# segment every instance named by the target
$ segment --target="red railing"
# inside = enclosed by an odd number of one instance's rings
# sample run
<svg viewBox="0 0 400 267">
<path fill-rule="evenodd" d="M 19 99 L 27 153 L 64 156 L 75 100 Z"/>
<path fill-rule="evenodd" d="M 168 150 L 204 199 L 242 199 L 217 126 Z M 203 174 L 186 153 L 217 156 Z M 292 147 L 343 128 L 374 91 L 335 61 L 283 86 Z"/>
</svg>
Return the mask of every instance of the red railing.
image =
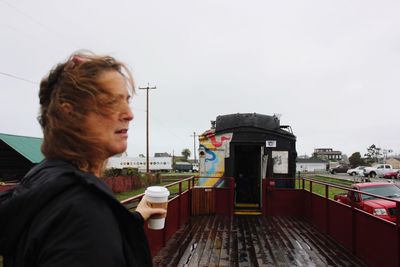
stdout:
<svg viewBox="0 0 400 267">
<path fill-rule="evenodd" d="M 303 204 L 304 202 L 304 214 L 307 219 L 318 228 L 329 235 L 347 249 L 370 266 L 399 266 L 400 262 L 400 226 L 399 221 L 400 201 L 348 188 L 343 186 L 331 184 L 304 178 L 302 184 L 302 190 L 304 193 Z M 385 220 L 357 208 L 354 202 L 348 205 L 329 199 L 329 188 L 333 188 L 360 193 L 396 203 L 397 222 L 395 223 Z M 318 195 L 313 193 L 313 184 L 318 184 L 325 187 L 324 196 Z M 305 182 L 309 181 L 309 192 L 305 188 Z"/>
<path fill-rule="evenodd" d="M 153 255 L 155 255 L 166 243 L 173 234 L 183 225 L 188 222 L 190 216 L 191 206 L 191 190 L 195 184 L 195 178 L 193 176 L 167 185 L 164 187 L 170 188 L 178 185 L 178 190 L 169 190 L 172 192 L 168 201 L 167 215 L 164 230 L 149 230 L 146 223 L 145 227 L 145 231 L 148 238 L 150 248 Z M 121 201 L 128 209 L 134 209 L 145 194 L 141 194 Z M 185 182 L 187 185 L 184 191 L 183 189 Z"/>
<path fill-rule="evenodd" d="M 302 216 L 321 231 L 326 233 L 364 262 L 369 266 L 400 266 L 400 225 L 399 220 L 400 212 L 400 201 L 386 198 L 363 192 L 364 194 L 396 202 L 397 208 L 397 224 L 382 219 L 356 208 L 354 204 L 348 205 L 329 199 L 330 188 L 360 192 L 346 187 L 304 178 L 295 179 L 298 188 L 275 188 L 275 180 L 291 178 L 271 178 L 262 180 L 262 204 L 264 216 Z M 191 177 L 171 184 L 166 187 L 178 185 L 178 192 L 169 200 L 168 213 L 175 216 L 167 216 L 165 229 L 161 231 L 146 230 L 153 256 L 163 247 L 168 240 L 181 226 L 187 222 L 192 214 L 192 197 L 196 177 Z M 233 214 L 233 200 L 234 182 L 232 178 L 226 178 L 229 186 L 224 188 L 212 188 L 212 192 L 214 206 L 213 214 Z M 142 198 L 142 194 L 121 202 L 128 206 Z M 314 188 L 317 184 L 325 187 L 322 195 L 314 194 Z M 188 183 L 187 188 L 182 190 L 183 183 Z M 208 189 L 202 187 L 195 190 Z M 309 187 L 304 186 L 308 181 Z"/>
</svg>

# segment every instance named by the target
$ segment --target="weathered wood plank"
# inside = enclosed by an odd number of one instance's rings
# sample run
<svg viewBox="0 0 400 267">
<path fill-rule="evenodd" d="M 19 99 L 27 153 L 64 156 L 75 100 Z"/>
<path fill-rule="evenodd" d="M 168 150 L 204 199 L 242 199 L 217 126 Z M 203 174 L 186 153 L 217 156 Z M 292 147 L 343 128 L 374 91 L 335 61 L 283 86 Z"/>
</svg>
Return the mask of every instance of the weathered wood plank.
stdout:
<svg viewBox="0 0 400 267">
<path fill-rule="evenodd" d="M 199 264 L 207 242 L 209 238 L 212 226 L 214 224 L 215 218 L 216 217 L 209 216 L 208 219 L 206 226 L 203 231 L 195 249 L 192 254 L 192 256 L 188 264 L 189 267 L 199 266 Z"/>
<path fill-rule="evenodd" d="M 192 239 L 187 248 L 178 265 L 179 266 L 187 266 L 192 259 L 194 254 L 196 253 L 197 247 L 200 239 L 204 233 L 204 230 L 209 222 L 210 218 L 206 216 L 196 216 L 196 223 L 200 225 L 201 225 L 196 232 L 192 237 Z"/>
<path fill-rule="evenodd" d="M 360 261 L 330 238 L 305 221 L 298 218 L 290 217 L 232 216 L 197 216 L 191 218 L 191 223 L 179 230 L 176 234 L 168 243 L 153 260 L 154 266 L 232 266 L 236 267 L 244 266 L 364 266 Z"/>
<path fill-rule="evenodd" d="M 214 249 L 214 244 L 217 231 L 219 222 L 219 217 L 215 217 L 213 221 L 213 223 L 210 228 L 210 233 L 207 239 L 205 244 L 203 254 L 202 252 L 201 257 L 198 266 L 203 267 L 208 266 L 213 263 L 210 262 L 212 253 Z"/>
<path fill-rule="evenodd" d="M 269 250 L 271 254 L 271 258 L 274 259 L 275 265 L 278 266 L 292 266 L 292 261 L 290 261 L 289 256 L 287 253 L 287 249 L 276 231 L 275 226 L 272 222 L 272 220 L 271 219 L 267 220 L 263 218 L 261 220 L 261 226 L 263 230 L 263 234 L 265 237 L 266 246 L 269 247 Z"/>
<path fill-rule="evenodd" d="M 247 264 L 250 264 L 250 266 L 255 266 L 255 267 L 259 266 L 258 261 L 255 250 L 256 249 L 254 245 L 256 245 L 255 240 L 255 236 L 252 232 L 250 227 L 249 224 L 251 220 L 252 216 L 246 216 L 242 221 L 242 225 L 243 229 L 245 244 L 247 248 L 247 252 L 248 258 Z"/>
<path fill-rule="evenodd" d="M 238 236 L 237 231 L 238 233 L 237 221 L 237 217 L 233 217 L 231 221 L 231 231 L 230 233 L 231 237 L 230 241 L 229 260 L 232 266 L 237 267 L 238 265 L 238 241 L 237 243 Z"/>
<path fill-rule="evenodd" d="M 187 249 L 190 248 L 190 243 L 196 240 L 196 236 L 200 232 L 202 232 L 201 228 L 204 228 L 204 224 L 201 222 L 204 221 L 204 223 L 207 219 L 206 217 L 196 218 L 197 217 L 192 217 L 189 222 L 180 229 L 174 235 L 167 243 L 164 249 L 161 250 L 153 259 L 153 264 L 156 266 L 164 266 L 179 265 L 180 260 L 185 257 L 185 253 L 187 253 Z M 166 261 L 165 259 L 169 259 Z"/>
<path fill-rule="evenodd" d="M 250 242 L 252 243 L 252 246 L 254 250 L 254 255 L 250 256 L 253 258 L 257 261 L 257 266 L 262 266 L 267 263 L 266 262 L 265 258 L 264 249 L 261 243 L 260 238 L 258 234 L 256 229 L 256 225 L 257 217 L 253 216 L 249 217 L 247 222 L 248 224 Z"/>
<path fill-rule="evenodd" d="M 222 243 L 223 227 L 220 226 L 226 223 L 225 222 L 222 217 L 219 217 L 218 220 L 218 227 L 215 228 L 217 229 L 216 233 L 213 246 L 213 251 L 212 249 L 211 254 L 209 266 L 219 266 L 220 255 L 221 253 L 222 247 Z"/>
<path fill-rule="evenodd" d="M 325 266 L 327 263 L 322 262 L 319 258 L 306 242 L 304 242 L 298 234 L 292 229 L 293 225 L 289 223 L 286 218 L 280 219 L 282 218 L 274 218 L 281 227 L 280 228 L 283 233 L 287 237 L 293 248 L 291 252 L 296 262 L 297 266 Z"/>
</svg>

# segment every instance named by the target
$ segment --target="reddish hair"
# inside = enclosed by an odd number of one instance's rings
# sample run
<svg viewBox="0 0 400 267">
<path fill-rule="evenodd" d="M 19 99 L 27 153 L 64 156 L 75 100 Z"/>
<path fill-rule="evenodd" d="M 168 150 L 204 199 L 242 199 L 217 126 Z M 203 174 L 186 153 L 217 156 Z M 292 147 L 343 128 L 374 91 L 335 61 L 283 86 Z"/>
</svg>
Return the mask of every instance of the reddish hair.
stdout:
<svg viewBox="0 0 400 267">
<path fill-rule="evenodd" d="M 59 64 L 52 69 L 46 77 L 41 80 L 39 94 L 40 104 L 40 111 L 38 120 L 43 130 L 44 140 L 41 149 L 46 158 L 51 159 L 61 159 L 69 161 L 83 171 L 92 172 L 101 165 L 107 157 L 106 153 L 102 150 L 96 137 L 90 136 L 89 132 L 85 130 L 85 123 L 87 115 L 91 112 L 96 112 L 106 116 L 114 111 L 113 103 L 109 101 L 111 96 L 98 82 L 99 76 L 105 72 L 110 71 L 116 71 L 122 75 L 126 81 L 128 89 L 133 94 L 135 90 L 132 76 L 126 65 L 109 56 L 102 56 L 86 53 L 75 53 L 65 62 Z M 70 108 L 66 111 L 65 104 Z"/>
</svg>

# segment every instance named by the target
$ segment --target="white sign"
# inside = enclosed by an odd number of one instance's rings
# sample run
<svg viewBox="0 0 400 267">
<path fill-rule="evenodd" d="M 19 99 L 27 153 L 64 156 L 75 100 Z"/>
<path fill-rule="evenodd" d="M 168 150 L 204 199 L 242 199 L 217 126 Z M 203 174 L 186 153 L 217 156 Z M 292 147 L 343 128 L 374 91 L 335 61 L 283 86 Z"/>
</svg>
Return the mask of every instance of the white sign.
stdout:
<svg viewBox="0 0 400 267">
<path fill-rule="evenodd" d="M 288 151 L 272 151 L 273 165 L 273 173 L 278 174 L 288 174 Z"/>
<path fill-rule="evenodd" d="M 276 140 L 267 140 L 266 143 L 266 147 L 276 147 Z"/>
</svg>

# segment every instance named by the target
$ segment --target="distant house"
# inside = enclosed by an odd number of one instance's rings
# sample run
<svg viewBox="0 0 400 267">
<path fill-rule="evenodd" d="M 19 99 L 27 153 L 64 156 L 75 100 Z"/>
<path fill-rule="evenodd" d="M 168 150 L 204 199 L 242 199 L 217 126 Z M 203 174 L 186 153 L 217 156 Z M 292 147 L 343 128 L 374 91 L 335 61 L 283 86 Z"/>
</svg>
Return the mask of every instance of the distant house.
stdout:
<svg viewBox="0 0 400 267">
<path fill-rule="evenodd" d="M 340 151 L 335 151 L 331 148 L 315 148 L 313 153 L 313 157 L 317 157 L 324 160 L 334 161 L 338 161 L 342 160 L 342 152 Z"/>
<path fill-rule="evenodd" d="M 13 135 L 0 133 L 0 179 L 4 181 L 17 180 L 21 179 L 32 167 L 43 160 L 44 158 L 40 148 L 42 143 L 42 138 Z"/>
<path fill-rule="evenodd" d="M 305 159 L 297 158 L 296 167 L 296 172 L 313 172 L 326 171 L 327 167 L 327 162 L 318 158 L 309 158 Z"/>
</svg>

